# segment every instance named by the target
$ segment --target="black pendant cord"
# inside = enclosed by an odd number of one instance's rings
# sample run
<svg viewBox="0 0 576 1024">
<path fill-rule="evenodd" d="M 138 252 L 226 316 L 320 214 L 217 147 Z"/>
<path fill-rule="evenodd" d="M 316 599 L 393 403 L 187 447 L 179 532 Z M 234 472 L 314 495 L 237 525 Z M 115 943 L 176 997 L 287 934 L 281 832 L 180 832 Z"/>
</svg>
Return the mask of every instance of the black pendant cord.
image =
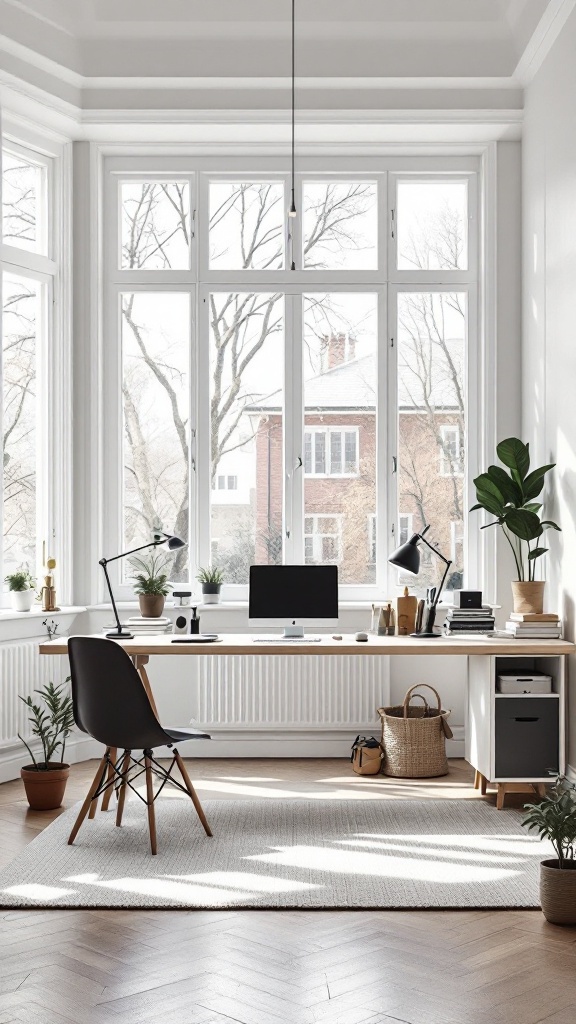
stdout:
<svg viewBox="0 0 576 1024">
<path fill-rule="evenodd" d="M 293 219 L 297 214 L 295 199 L 295 0 L 292 0 L 291 41 L 291 202 L 289 212 L 289 217 Z M 293 253 L 294 245 L 293 230 L 290 231 L 292 256 L 291 271 L 296 269 Z"/>
</svg>

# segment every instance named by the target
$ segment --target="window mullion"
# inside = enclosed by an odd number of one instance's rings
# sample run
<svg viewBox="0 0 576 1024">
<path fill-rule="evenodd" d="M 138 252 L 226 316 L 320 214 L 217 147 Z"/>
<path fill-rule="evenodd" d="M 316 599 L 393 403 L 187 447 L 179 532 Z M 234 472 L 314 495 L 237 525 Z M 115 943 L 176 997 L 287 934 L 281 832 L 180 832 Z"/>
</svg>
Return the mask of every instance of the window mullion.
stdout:
<svg viewBox="0 0 576 1024">
<path fill-rule="evenodd" d="M 304 560 L 303 517 L 304 485 L 304 436 L 303 432 L 304 412 L 303 406 L 302 335 L 302 298 L 300 293 L 286 296 L 285 374 L 285 526 L 284 561 L 288 564 L 301 564 Z M 315 465 L 315 442 L 312 434 L 312 467 Z"/>
</svg>

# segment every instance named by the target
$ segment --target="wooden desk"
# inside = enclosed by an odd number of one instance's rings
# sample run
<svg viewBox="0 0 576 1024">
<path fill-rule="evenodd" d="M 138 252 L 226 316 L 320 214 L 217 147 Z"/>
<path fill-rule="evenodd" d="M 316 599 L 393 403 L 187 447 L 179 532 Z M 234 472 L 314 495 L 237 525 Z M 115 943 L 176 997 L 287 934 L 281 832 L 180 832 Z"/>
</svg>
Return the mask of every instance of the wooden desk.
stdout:
<svg viewBox="0 0 576 1024">
<path fill-rule="evenodd" d="M 367 642 L 356 642 L 353 635 L 344 635 L 342 640 L 336 640 L 330 635 L 322 636 L 320 642 L 312 643 L 254 641 L 250 634 L 222 634 L 222 640 L 216 643 L 192 643 L 172 642 L 172 635 L 143 637 L 122 641 L 121 646 L 130 656 L 139 672 L 155 713 L 156 707 L 146 669 L 150 656 L 238 655 L 247 656 L 267 655 L 292 656 L 356 655 L 360 656 L 380 654 L 387 656 L 465 656 L 468 660 L 466 758 L 476 770 L 476 787 L 484 794 L 488 780 L 498 785 L 498 806 L 502 806 L 505 793 L 529 784 L 542 793 L 544 783 L 550 780 L 547 775 L 497 775 L 497 731 L 496 722 L 498 701 L 517 699 L 496 693 L 496 675 L 502 668 L 519 666 L 523 670 L 535 668 L 549 672 L 554 680 L 552 697 L 535 698 L 542 700 L 558 700 L 558 770 L 563 773 L 565 766 L 565 724 L 566 656 L 576 652 L 576 645 L 562 640 L 523 640 L 483 637 L 423 639 L 408 637 L 378 637 L 370 635 Z M 42 655 L 62 655 L 67 653 L 67 638 L 59 638 L 41 644 L 39 650 Z"/>
<path fill-rule="evenodd" d="M 228 655 L 336 655 L 341 654 L 368 655 L 439 655 L 468 656 L 472 655 L 501 656 L 567 655 L 576 652 L 576 645 L 563 640 L 525 640 L 476 637 L 460 639 L 441 637 L 437 639 L 419 639 L 411 637 L 379 637 L 370 635 L 367 642 L 356 642 L 353 635 L 344 635 L 341 641 L 334 640 L 330 635 L 323 636 L 319 643 L 275 642 L 255 642 L 251 634 L 224 634 L 218 643 L 184 643 L 172 642 L 172 635 L 159 635 L 122 641 L 121 646 L 133 658 L 156 656 L 213 654 Z M 67 653 L 67 638 L 57 638 L 39 645 L 40 654 L 62 655 Z"/>
</svg>

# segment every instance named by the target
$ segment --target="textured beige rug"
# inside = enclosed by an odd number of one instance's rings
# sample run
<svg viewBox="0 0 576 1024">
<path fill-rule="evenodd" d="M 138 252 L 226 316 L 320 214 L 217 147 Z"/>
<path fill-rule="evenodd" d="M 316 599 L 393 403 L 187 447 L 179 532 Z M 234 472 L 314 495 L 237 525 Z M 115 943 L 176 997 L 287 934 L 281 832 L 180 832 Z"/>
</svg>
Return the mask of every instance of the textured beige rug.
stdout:
<svg viewBox="0 0 576 1024">
<path fill-rule="evenodd" d="M 136 800 L 127 803 L 123 828 L 115 828 L 113 810 L 84 823 L 73 847 L 66 844 L 78 808 L 72 808 L 51 824 L 0 875 L 0 907 L 132 908 L 340 908 L 399 909 L 422 908 L 533 908 L 538 906 L 538 864 L 550 850 L 520 827 L 521 812 L 510 808 L 499 813 L 479 800 L 308 801 L 294 800 L 207 801 L 204 806 L 215 837 L 207 839 L 188 800 L 171 792 L 157 802 L 158 856 L 150 856 L 145 807 Z"/>
</svg>

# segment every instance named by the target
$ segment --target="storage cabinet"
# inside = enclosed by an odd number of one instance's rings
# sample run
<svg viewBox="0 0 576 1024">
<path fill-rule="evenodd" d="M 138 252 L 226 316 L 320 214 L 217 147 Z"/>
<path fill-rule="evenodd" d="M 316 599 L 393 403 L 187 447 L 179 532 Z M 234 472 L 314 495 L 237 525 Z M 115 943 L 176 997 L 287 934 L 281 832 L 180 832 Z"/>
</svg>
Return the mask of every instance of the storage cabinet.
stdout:
<svg viewBox="0 0 576 1024">
<path fill-rule="evenodd" d="M 552 775 L 565 772 L 565 712 L 566 674 L 565 657 L 561 655 L 519 657 L 511 656 L 484 657 L 474 655 L 469 657 L 465 756 L 477 772 L 477 782 L 484 793 L 487 782 L 498 784 L 498 807 L 503 806 L 504 793 L 532 785 L 540 793 L 544 783 L 549 783 Z M 505 694 L 497 692 L 497 676 L 510 671 L 525 673 L 541 672 L 551 677 L 552 686 L 550 694 Z"/>
</svg>

